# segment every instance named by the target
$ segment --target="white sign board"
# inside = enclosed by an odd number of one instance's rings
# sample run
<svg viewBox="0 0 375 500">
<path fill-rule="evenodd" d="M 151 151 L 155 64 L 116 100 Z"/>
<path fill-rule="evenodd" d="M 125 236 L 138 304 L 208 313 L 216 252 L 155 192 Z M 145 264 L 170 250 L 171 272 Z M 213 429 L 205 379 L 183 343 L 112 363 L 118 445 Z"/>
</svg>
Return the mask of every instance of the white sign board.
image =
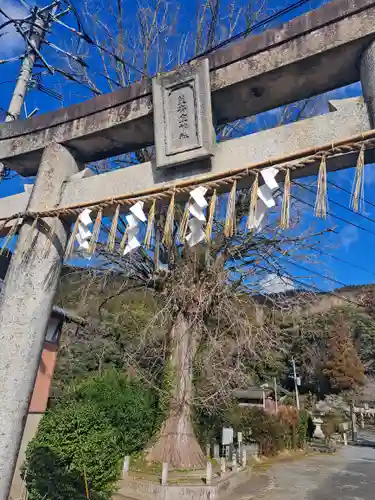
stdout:
<svg viewBox="0 0 375 500">
<path fill-rule="evenodd" d="M 222 430 L 222 444 L 223 446 L 227 446 L 233 443 L 233 441 L 234 433 L 233 428 L 225 428 L 225 426 Z"/>
</svg>

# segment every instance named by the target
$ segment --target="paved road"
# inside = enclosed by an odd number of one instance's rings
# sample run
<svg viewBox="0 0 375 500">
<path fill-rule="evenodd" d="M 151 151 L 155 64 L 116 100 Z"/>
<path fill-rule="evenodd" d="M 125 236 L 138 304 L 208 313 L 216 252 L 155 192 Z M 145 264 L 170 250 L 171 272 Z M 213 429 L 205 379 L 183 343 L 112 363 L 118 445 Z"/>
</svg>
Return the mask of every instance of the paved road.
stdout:
<svg viewBox="0 0 375 500">
<path fill-rule="evenodd" d="M 265 473 L 258 474 L 246 485 L 241 486 L 231 496 L 232 500 L 375 500 L 375 449 L 366 447 L 353 447 L 349 446 L 340 450 L 334 455 L 320 454 L 302 458 L 298 460 L 286 461 L 278 463 L 269 468 L 267 472 L 268 482 Z"/>
</svg>

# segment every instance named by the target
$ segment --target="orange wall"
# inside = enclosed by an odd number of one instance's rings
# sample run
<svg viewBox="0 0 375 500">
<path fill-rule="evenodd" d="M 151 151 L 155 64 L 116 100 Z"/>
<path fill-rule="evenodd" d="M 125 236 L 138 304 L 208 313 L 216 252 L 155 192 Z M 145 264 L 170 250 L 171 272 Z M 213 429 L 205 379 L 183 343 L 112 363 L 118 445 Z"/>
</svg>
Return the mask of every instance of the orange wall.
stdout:
<svg viewBox="0 0 375 500">
<path fill-rule="evenodd" d="M 53 376 L 57 357 L 57 344 L 53 343 L 45 342 L 37 376 L 31 401 L 29 409 L 29 413 L 42 413 L 46 411 Z"/>
</svg>

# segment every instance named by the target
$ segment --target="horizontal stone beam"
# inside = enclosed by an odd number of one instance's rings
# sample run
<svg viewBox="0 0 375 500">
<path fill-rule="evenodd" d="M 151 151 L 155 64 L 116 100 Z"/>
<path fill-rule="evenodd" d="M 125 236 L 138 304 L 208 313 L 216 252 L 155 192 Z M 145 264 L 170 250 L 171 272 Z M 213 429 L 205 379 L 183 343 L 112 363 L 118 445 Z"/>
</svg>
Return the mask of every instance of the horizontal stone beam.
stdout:
<svg viewBox="0 0 375 500">
<path fill-rule="evenodd" d="M 263 33 L 230 45 L 209 55 L 213 112 L 216 123 L 225 123 L 321 93 L 359 80 L 358 60 L 364 49 L 375 34 L 375 0 L 336 0 L 316 10 L 299 17 L 274 30 L 268 30 Z M 45 146 L 54 141 L 64 144 L 72 150 L 79 161 L 88 162 L 135 150 L 154 144 L 151 86 L 150 81 L 145 80 L 113 93 L 100 96 L 85 102 L 23 121 L 10 122 L 1 126 L 0 133 L 0 160 L 24 175 L 33 175 L 37 170 L 42 150 Z"/>
<path fill-rule="evenodd" d="M 85 178 L 82 174 L 73 176 L 65 185 L 60 199 L 59 208 L 67 208 L 78 203 L 94 205 L 106 198 L 111 199 L 125 194 L 148 190 L 157 187 L 171 186 L 179 181 L 194 178 L 198 179 L 208 173 L 220 174 L 228 171 L 228 166 L 233 165 L 233 158 L 236 158 L 236 168 L 244 168 L 251 164 L 258 163 L 296 151 L 325 145 L 367 131 L 371 129 L 365 105 L 361 97 L 332 102 L 330 108 L 335 111 L 316 117 L 217 144 L 211 167 L 203 163 L 181 167 L 174 173 L 170 169 L 164 170 L 157 169 L 149 162 Z M 28 202 L 29 192 L 0 199 L 0 217 L 4 218 L 25 210 Z M 330 171 L 352 167 L 356 163 L 357 153 L 338 155 L 328 160 L 327 166 Z M 297 169 L 293 174 L 296 178 L 317 174 L 318 164 L 311 164 L 307 168 Z M 367 151 L 367 160 L 372 161 L 372 151 Z M 240 186 L 244 187 L 250 181 L 245 179 Z"/>
</svg>

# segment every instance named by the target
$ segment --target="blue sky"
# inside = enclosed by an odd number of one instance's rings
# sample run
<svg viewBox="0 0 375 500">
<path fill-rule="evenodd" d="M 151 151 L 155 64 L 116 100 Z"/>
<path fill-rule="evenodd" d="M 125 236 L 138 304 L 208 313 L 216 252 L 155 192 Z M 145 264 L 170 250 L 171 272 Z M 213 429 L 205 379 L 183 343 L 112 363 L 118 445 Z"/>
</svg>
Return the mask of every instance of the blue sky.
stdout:
<svg viewBox="0 0 375 500">
<path fill-rule="evenodd" d="M 350 195 L 342 190 L 329 186 L 329 196 L 332 201 L 329 207 L 330 214 L 327 221 L 319 221 L 312 216 L 312 209 L 303 204 L 303 228 L 311 227 L 318 231 L 324 228 L 334 228 L 337 233 L 331 233 L 321 239 L 321 252 L 311 252 L 317 262 L 295 261 L 296 263 L 330 278 L 325 280 L 320 276 L 314 276 L 312 272 L 305 271 L 288 261 L 284 262 L 286 271 L 304 283 L 313 285 L 325 290 L 339 287 L 339 282 L 348 285 L 370 283 L 375 280 L 375 264 L 370 257 L 372 248 L 375 243 L 375 207 L 366 202 L 364 214 L 355 214 L 338 206 L 334 202 L 349 207 Z M 37 68 L 34 73 L 39 75 L 43 86 L 55 92 L 54 98 L 42 91 L 30 88 L 26 102 L 27 110 L 29 114 L 36 106 L 42 113 L 86 99 L 92 95 L 89 90 L 66 80 L 60 75 L 49 76 L 45 68 Z M 185 56 L 190 57 L 193 44 L 189 37 L 195 22 L 196 0 L 184 0 L 178 9 L 172 8 L 163 13 L 168 30 L 167 51 L 174 54 L 170 62 L 171 68 L 176 62 L 176 46 L 181 44 L 181 40 L 185 40 Z M 328 112 L 327 99 L 361 96 L 361 88 L 359 83 L 315 98 L 306 110 L 308 114 L 322 114 Z M 20 61 L 1 65 L 0 84 L 0 108 L 7 109 L 20 64 Z M 21 54 L 24 48 L 23 41 L 14 30 L 9 30 L 0 40 L 0 59 L 7 59 Z M 56 25 L 48 39 L 65 50 L 77 49 L 78 43 L 77 37 L 63 27 Z M 247 128 L 247 133 L 252 133 L 262 128 L 276 126 L 280 110 L 276 110 L 256 116 Z M 90 66 L 90 75 L 94 83 L 104 91 L 108 91 L 100 74 L 102 67 L 98 52 L 91 49 L 86 60 Z M 136 37 L 137 7 L 142 1 L 125 0 L 123 3 L 126 8 L 126 27 L 129 40 Z M 4 197 L 22 191 L 24 182 L 31 182 L 16 175 L 11 179 L 0 184 L 0 196 Z M 48 46 L 43 46 L 43 55 L 50 64 L 64 70 L 69 70 L 67 59 Z M 345 171 L 329 174 L 329 180 L 350 192 L 354 171 L 350 169 Z M 14 18 L 22 17 L 25 10 L 20 0 L 0 0 L 0 7 Z M 365 198 L 375 204 L 372 194 L 375 182 L 375 166 L 367 165 L 365 177 Z M 115 31 L 114 22 L 104 9 L 101 0 L 90 0 L 90 9 L 101 14 L 99 18 Z M 323 3 L 315 0 L 273 22 L 270 26 L 275 27 L 283 22 Z M 219 39 L 226 39 L 230 0 L 223 0 L 223 18 L 218 27 Z M 285 1 L 270 0 L 262 12 L 263 18 L 292 3 Z M 314 204 L 314 194 L 301 188 L 295 194 L 305 201 Z M 142 52 L 137 47 L 133 53 L 135 64 L 138 68 L 142 68 Z M 78 27 L 73 16 L 69 15 L 63 21 L 71 26 Z M 91 34 L 95 28 L 88 18 L 85 27 Z M 242 31 L 244 22 L 241 16 L 235 31 Z M 153 72 L 156 66 L 151 56 L 148 71 Z M 236 7 L 244 9 L 248 4 L 239 0 Z M 130 77 L 134 80 L 140 77 L 134 70 Z M 171 21 L 175 22 L 175 29 L 170 29 Z M 305 179 L 306 184 L 312 183 L 314 179 Z M 47 3 L 41 0 L 36 3 L 41 6 Z M 338 220 L 334 216 L 342 218 L 349 222 Z M 116 79 L 116 73 L 111 73 L 112 78 Z M 81 44 L 80 50 L 85 50 Z M 344 263 L 343 260 L 353 264 Z"/>
</svg>

